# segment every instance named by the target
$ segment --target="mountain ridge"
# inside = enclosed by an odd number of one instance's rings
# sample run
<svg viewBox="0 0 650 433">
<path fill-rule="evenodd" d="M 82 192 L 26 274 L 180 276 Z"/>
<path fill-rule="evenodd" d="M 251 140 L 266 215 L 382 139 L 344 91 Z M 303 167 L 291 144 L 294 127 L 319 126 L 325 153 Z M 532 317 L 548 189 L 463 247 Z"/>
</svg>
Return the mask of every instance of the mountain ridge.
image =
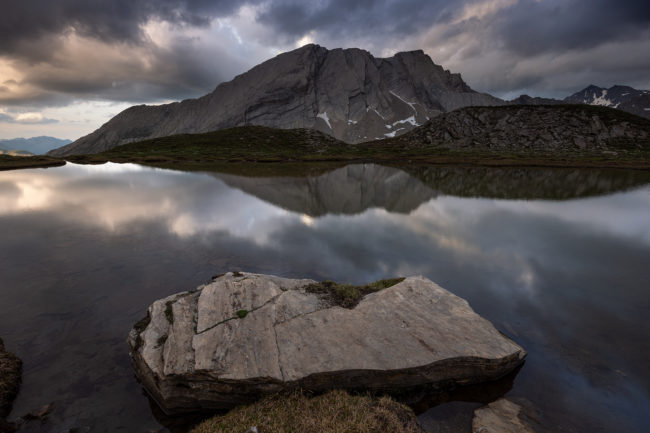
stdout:
<svg viewBox="0 0 650 433">
<path fill-rule="evenodd" d="M 122 144 L 181 133 L 199 133 L 243 125 L 255 125 L 286 129 L 307 128 L 319 130 L 345 142 L 352 143 L 395 136 L 413 129 L 438 114 L 469 105 L 502 105 L 503 101 L 492 96 L 474 91 L 464 82 L 459 74 L 453 74 L 434 62 L 421 50 L 401 52 L 389 58 L 376 58 L 366 51 L 355 48 L 329 50 L 318 45 L 311 44 L 279 55 L 254 67 L 230 81 L 219 84 L 213 92 L 199 98 L 157 106 L 134 106 L 120 113 L 94 132 L 50 153 L 54 156 L 101 152 Z"/>
<path fill-rule="evenodd" d="M 37 137 L 26 138 L 0 139 L 0 149 L 8 151 L 26 151 L 33 154 L 40 155 L 44 154 L 54 149 L 71 143 L 73 141 L 66 139 L 61 139 L 49 136 L 35 136 Z"/>
<path fill-rule="evenodd" d="M 569 104 L 580 104 L 609 107 L 650 119 L 650 91 L 646 90 L 638 90 L 629 86 L 619 85 L 614 85 L 608 89 L 591 84 L 583 89 L 568 96 L 563 99 L 559 99 L 538 97 L 532 97 L 528 95 L 522 95 L 506 103 L 510 105 L 546 105 Z"/>
<path fill-rule="evenodd" d="M 579 103 L 591 105 L 599 105 L 614 108 L 644 117 L 650 118 L 650 91 L 646 90 L 638 90 L 629 86 L 619 85 L 614 85 L 608 89 L 599 87 L 592 84 L 581 90 L 565 98 L 562 102 L 569 103 Z"/>
</svg>

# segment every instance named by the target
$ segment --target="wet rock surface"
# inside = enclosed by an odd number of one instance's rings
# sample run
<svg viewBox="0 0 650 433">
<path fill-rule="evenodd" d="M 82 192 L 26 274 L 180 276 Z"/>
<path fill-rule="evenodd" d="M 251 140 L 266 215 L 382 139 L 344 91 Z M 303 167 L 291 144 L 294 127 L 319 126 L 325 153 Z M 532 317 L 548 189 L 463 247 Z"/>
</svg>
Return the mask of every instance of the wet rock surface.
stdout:
<svg viewBox="0 0 650 433">
<path fill-rule="evenodd" d="M 400 391 L 423 386 L 435 387 L 475 383 L 502 377 L 521 363 L 527 352 L 495 329 L 492 324 L 475 313 L 466 302 L 423 277 L 410 277 L 392 286 L 365 296 L 352 309 L 333 305 L 326 296 L 306 290 L 316 282 L 247 273 L 226 273 L 194 291 L 181 293 L 156 301 L 149 307 L 147 317 L 134 326 L 128 338 L 134 369 L 146 389 L 168 414 L 205 409 L 225 409 L 255 400 L 265 394 L 298 387 L 318 392 L 334 388 L 359 389 L 383 392 Z"/>
</svg>

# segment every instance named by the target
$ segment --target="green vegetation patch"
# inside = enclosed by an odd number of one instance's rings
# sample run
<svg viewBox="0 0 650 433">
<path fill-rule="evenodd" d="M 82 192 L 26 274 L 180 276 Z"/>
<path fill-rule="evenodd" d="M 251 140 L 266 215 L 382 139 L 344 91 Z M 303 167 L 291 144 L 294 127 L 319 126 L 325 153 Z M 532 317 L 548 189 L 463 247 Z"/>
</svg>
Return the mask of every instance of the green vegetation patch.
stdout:
<svg viewBox="0 0 650 433">
<path fill-rule="evenodd" d="M 10 413 L 13 401 L 18 393 L 21 381 L 22 361 L 14 354 L 5 351 L 2 339 L 0 339 L 0 419 L 4 418 Z"/>
<path fill-rule="evenodd" d="M 241 309 L 241 310 L 236 311 L 236 316 L 241 319 L 245 318 L 248 315 L 249 311 L 245 309 Z"/>
<path fill-rule="evenodd" d="M 376 292 L 395 285 L 403 281 L 405 278 L 395 278 L 391 279 L 383 279 L 361 286 L 356 286 L 348 284 L 342 284 L 331 281 L 323 281 L 319 283 L 312 283 L 305 287 L 306 292 L 323 295 L 331 304 L 340 306 L 344 308 L 354 308 L 365 295 Z"/>
<path fill-rule="evenodd" d="M 420 433 L 424 431 L 417 425 L 414 413 L 408 408 L 387 397 L 375 398 L 364 396 L 351 395 L 342 390 L 335 390 L 316 397 L 310 397 L 299 391 L 293 393 L 273 395 L 250 405 L 236 408 L 224 415 L 208 419 L 193 429 L 190 433 L 218 433 L 245 432 L 254 426 L 259 433 L 298 433 L 302 432 L 337 433 L 349 432 L 354 433 L 388 432 L 395 433 Z"/>
</svg>

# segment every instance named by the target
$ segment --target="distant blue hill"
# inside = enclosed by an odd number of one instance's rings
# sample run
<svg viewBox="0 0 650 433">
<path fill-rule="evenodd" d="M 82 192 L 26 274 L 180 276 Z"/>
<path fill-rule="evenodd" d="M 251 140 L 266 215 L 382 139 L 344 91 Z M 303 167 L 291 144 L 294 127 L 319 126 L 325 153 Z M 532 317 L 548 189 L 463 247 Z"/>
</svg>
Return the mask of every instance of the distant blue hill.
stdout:
<svg viewBox="0 0 650 433">
<path fill-rule="evenodd" d="M 5 150 L 20 150 L 27 151 L 34 154 L 44 154 L 51 150 L 65 145 L 71 143 L 71 140 L 66 139 L 62 139 L 46 136 L 41 136 L 37 137 L 29 138 L 0 139 L 0 149 Z"/>
</svg>

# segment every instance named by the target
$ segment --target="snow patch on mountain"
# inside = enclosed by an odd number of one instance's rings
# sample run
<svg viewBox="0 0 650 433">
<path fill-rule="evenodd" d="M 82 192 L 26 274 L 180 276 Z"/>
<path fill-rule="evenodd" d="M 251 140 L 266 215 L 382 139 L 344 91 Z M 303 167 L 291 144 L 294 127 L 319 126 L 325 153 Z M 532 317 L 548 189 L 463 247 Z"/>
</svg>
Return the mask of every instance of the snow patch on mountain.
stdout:
<svg viewBox="0 0 650 433">
<path fill-rule="evenodd" d="M 321 112 L 323 113 L 318 113 L 316 117 L 323 119 L 327 124 L 330 129 L 333 129 L 330 123 L 329 116 L 328 118 L 327 112 Z"/>
<path fill-rule="evenodd" d="M 420 126 L 417 122 L 414 116 L 413 116 L 408 117 L 408 118 L 400 120 L 397 121 L 392 124 L 393 127 L 399 124 L 402 124 L 409 123 L 413 126 Z"/>
</svg>

